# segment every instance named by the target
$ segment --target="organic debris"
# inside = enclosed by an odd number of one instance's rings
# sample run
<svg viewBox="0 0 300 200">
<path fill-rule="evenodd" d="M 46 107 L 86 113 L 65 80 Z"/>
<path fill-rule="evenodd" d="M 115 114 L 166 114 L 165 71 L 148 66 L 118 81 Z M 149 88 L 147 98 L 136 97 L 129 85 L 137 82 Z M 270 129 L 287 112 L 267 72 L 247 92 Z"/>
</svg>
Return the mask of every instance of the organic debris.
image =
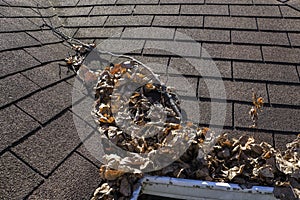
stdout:
<svg viewBox="0 0 300 200">
<path fill-rule="evenodd" d="M 245 136 L 243 136 L 238 139 L 229 139 L 227 134 L 223 134 L 218 138 L 217 142 L 210 153 L 206 157 L 202 158 L 197 157 L 197 151 L 193 145 L 190 148 L 186 153 L 182 156 L 185 164 L 184 173 L 183 172 L 185 178 L 198 179 L 202 180 L 226 182 L 233 182 L 246 185 L 244 187 L 248 187 L 251 185 L 270 185 L 275 183 L 274 180 L 275 173 L 270 164 L 272 161 L 272 156 L 274 153 L 274 149 L 269 145 L 265 143 L 255 144 L 253 138 Z M 174 164 L 172 174 L 167 174 L 168 176 L 177 177 L 178 175 L 173 173 L 179 170 L 176 167 L 181 165 Z M 163 176 L 162 171 L 153 174 Z M 193 154 L 189 153 L 191 152 L 196 152 Z M 188 152 L 189 156 L 186 156 Z"/>
<path fill-rule="evenodd" d="M 187 151 L 176 161 L 164 168 L 158 171 L 147 173 L 151 175 L 166 176 L 178 178 L 223 182 L 237 183 L 243 188 L 250 188 L 255 185 L 266 186 L 271 186 L 275 187 L 280 199 L 287 199 L 281 196 L 289 194 L 298 194 L 300 189 L 299 170 L 299 144 L 300 134 L 296 140 L 291 143 L 287 144 L 287 150 L 283 153 L 278 152 L 270 145 L 264 142 L 257 144 L 252 137 L 242 136 L 238 139 L 230 139 L 227 134 L 223 134 L 218 138 L 217 142 L 209 154 L 204 157 L 198 157 L 199 150 L 201 150 L 201 139 L 195 139 Z M 129 199 L 129 189 L 132 193 L 132 188 L 137 187 L 137 181 L 134 177 L 141 177 L 143 174 L 129 174 L 127 173 L 117 178 L 117 181 L 113 182 L 115 186 L 119 185 L 114 191 L 116 195 L 111 199 Z M 108 182 L 111 184 L 113 183 L 105 178 L 104 185 Z M 126 190 L 124 186 L 134 182 Z M 296 197 L 290 196 L 289 199 L 296 199 Z M 93 200 L 100 199 L 95 196 Z M 202 138 L 204 134 L 199 137 Z M 274 167 L 275 165 L 280 167 Z M 103 188 L 104 186 L 99 187 Z"/>
<path fill-rule="evenodd" d="M 123 200 L 130 199 L 131 196 L 133 191 L 137 189 L 139 186 L 139 181 L 142 177 L 142 175 L 140 174 L 131 174 L 127 173 L 117 178 L 112 181 L 110 180 L 104 179 L 105 181 L 100 187 L 95 190 L 94 195 L 91 200 L 114 200 L 118 199 L 119 200 Z"/>
<path fill-rule="evenodd" d="M 129 61 L 118 64 L 112 64 L 104 69 L 103 71 L 95 72 L 93 76 L 97 77 L 97 82 L 95 88 L 95 102 L 92 114 L 99 125 L 99 130 L 101 137 L 108 140 L 122 150 L 126 152 L 131 152 L 136 154 L 129 154 L 124 157 L 118 156 L 115 148 L 107 147 L 103 158 L 111 166 L 117 166 L 119 169 L 123 167 L 123 171 L 129 171 L 139 173 L 148 169 L 159 168 L 165 163 L 167 164 L 179 157 L 182 152 L 194 141 L 198 134 L 197 127 L 190 122 L 184 122 L 181 115 L 179 99 L 172 89 L 165 86 L 149 70 L 142 67 L 136 61 Z M 169 159 L 158 160 L 154 158 L 161 156 L 158 152 L 159 148 L 164 148 L 164 154 L 170 155 Z M 145 158 L 143 154 L 148 154 L 149 158 Z"/>
<path fill-rule="evenodd" d="M 264 101 L 262 97 L 257 97 L 256 91 L 255 93 L 253 90 L 252 95 L 252 99 L 253 105 L 250 110 L 249 113 L 250 116 L 252 120 L 253 124 L 252 123 L 251 128 L 257 128 L 258 122 L 258 117 L 260 112 L 262 112 L 262 108 L 264 103 Z"/>
<path fill-rule="evenodd" d="M 276 155 L 276 158 L 278 169 L 284 173 L 289 175 L 293 178 L 300 182 L 300 133 L 298 136 L 293 142 L 286 144 L 287 150 L 282 154 L 278 152 Z"/>
</svg>

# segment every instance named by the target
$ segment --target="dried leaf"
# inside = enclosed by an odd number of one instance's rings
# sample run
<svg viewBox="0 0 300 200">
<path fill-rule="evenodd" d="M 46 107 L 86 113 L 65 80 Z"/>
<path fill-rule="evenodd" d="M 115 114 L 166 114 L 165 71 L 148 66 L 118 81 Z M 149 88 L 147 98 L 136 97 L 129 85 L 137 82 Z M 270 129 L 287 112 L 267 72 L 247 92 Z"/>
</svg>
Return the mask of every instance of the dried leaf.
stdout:
<svg viewBox="0 0 300 200">
<path fill-rule="evenodd" d="M 105 199 L 109 199 L 109 195 L 113 189 L 110 187 L 108 183 L 104 183 L 100 186 L 102 187 L 100 187 L 95 190 L 93 198 L 91 200 Z"/>
<path fill-rule="evenodd" d="M 237 176 L 241 174 L 242 174 L 243 170 L 245 166 L 246 165 L 240 165 L 242 166 L 237 167 L 239 166 L 236 166 L 226 171 L 224 171 L 224 172 L 229 180 L 231 180 L 235 178 Z"/>
<path fill-rule="evenodd" d="M 264 160 L 265 159 L 270 159 L 272 155 L 273 154 L 269 151 L 267 152 L 263 155 Z"/>
<path fill-rule="evenodd" d="M 100 177 L 107 180 L 115 180 L 124 174 L 126 173 L 123 171 L 110 169 L 106 166 L 102 165 L 100 169 Z"/>
</svg>

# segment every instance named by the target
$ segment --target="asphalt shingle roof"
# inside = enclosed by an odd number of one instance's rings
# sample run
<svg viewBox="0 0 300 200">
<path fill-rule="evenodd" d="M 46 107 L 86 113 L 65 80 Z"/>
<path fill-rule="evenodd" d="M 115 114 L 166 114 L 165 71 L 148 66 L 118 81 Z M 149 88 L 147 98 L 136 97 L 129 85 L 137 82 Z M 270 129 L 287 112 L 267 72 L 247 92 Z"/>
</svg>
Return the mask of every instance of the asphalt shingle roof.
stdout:
<svg viewBox="0 0 300 200">
<path fill-rule="evenodd" d="M 48 30 L 41 31 L 39 27 L 43 22 L 37 10 L 52 21 L 55 26 L 65 26 L 61 29 L 68 34 L 85 41 L 99 43 L 113 36 L 112 46 L 126 50 L 126 46 L 118 45 L 120 38 L 129 40 L 137 50 L 131 53 L 143 61 L 160 63 L 159 67 L 152 66 L 156 73 L 164 74 L 167 65 L 185 75 L 195 90 L 186 92 L 186 96 L 196 96 L 200 102 L 201 115 L 200 124 L 204 126 L 212 125 L 223 126 L 219 124 L 210 124 L 210 110 L 211 102 L 226 104 L 225 130 L 237 137 L 244 133 L 254 136 L 258 141 L 265 141 L 273 144 L 275 148 L 284 149 L 285 144 L 295 138 L 300 128 L 300 0 L 281 1 L 273 0 L 88 0 L 45 1 L 40 1 L 0 0 L 0 92 L 0 130 L 1 134 L 0 147 L 0 199 L 89 199 L 101 180 L 98 175 L 99 161 L 92 157 L 82 144 L 76 132 L 72 116 L 72 86 L 74 75 L 62 67 L 61 72 L 58 65 L 72 51 L 68 48 Z M 226 101 L 210 96 L 204 79 L 215 79 L 210 76 L 205 77 L 192 69 L 184 60 L 167 52 L 146 48 L 166 44 L 175 38 L 186 50 L 189 45 L 183 39 L 180 33 L 190 36 L 204 48 L 215 62 L 223 79 L 227 95 Z M 251 122 L 248 113 L 251 103 L 251 91 L 252 87 L 265 99 L 265 106 L 257 129 L 250 129 Z M 170 34 L 164 35 L 155 34 L 145 38 L 145 34 L 132 35 L 130 30 L 135 27 L 157 27 L 168 28 Z M 186 56 L 203 57 L 207 56 L 200 51 L 185 51 Z M 182 87 L 179 82 L 178 88 Z"/>
</svg>

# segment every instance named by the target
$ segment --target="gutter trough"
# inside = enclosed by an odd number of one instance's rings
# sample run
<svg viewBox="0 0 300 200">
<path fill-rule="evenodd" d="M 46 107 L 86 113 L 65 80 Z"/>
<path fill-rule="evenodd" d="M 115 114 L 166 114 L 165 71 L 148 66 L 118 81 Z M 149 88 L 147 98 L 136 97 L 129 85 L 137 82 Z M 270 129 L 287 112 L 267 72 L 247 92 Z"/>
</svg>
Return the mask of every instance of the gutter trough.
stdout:
<svg viewBox="0 0 300 200">
<path fill-rule="evenodd" d="M 177 199 L 196 200 L 261 200 L 278 200 L 274 195 L 274 187 L 254 186 L 249 189 L 243 189 L 237 184 L 204 181 L 175 178 L 155 176 L 146 176 L 140 180 L 140 186 L 134 192 L 132 196 L 131 200 L 137 200 L 140 195 L 145 194 Z"/>
</svg>

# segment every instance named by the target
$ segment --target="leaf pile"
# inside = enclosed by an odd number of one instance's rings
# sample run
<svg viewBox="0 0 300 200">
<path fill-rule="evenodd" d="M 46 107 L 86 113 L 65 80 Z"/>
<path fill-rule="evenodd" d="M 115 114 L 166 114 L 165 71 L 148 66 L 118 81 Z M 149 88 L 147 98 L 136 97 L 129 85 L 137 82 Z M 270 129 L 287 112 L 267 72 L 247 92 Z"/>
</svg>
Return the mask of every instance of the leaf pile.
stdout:
<svg viewBox="0 0 300 200">
<path fill-rule="evenodd" d="M 153 74 L 132 61 L 109 65 L 103 71 L 95 72 L 92 77 L 97 77 L 95 100 L 94 108 L 92 114 L 99 125 L 99 131 L 101 136 L 126 152 L 138 153 L 121 157 L 108 143 L 105 149 L 104 161 L 108 164 L 101 167 L 100 174 L 104 181 L 101 187 L 96 190 L 94 199 L 128 199 L 136 187 L 138 179 L 143 175 L 142 171 L 148 168 L 155 168 L 156 164 L 151 157 L 146 159 L 141 154 L 155 155 L 158 150 L 165 146 L 164 159 L 169 155 L 175 155 L 171 159 L 176 160 L 162 168 L 148 174 L 152 175 L 167 176 L 181 178 L 223 182 L 239 183 L 244 188 L 250 188 L 255 185 L 276 186 L 288 185 L 299 189 L 299 137 L 293 142 L 287 145 L 287 151 L 283 153 L 276 151 L 270 144 L 263 142 L 258 145 L 252 137 L 243 136 L 238 139 L 230 139 L 227 134 L 220 135 L 214 142 L 215 134 L 207 128 L 199 129 L 191 123 L 187 122 L 181 123 L 182 119 L 180 112 L 180 103 L 175 93 L 161 84 Z M 254 96 L 254 123 L 257 119 L 255 113 L 263 106 L 263 100 Z M 188 143 L 188 149 L 178 149 L 184 141 Z M 207 143 L 214 144 L 211 149 Z"/>
<path fill-rule="evenodd" d="M 109 166 L 137 173 L 151 169 L 162 168 L 159 166 L 165 166 L 178 159 L 182 153 L 187 149 L 194 139 L 199 134 L 196 126 L 189 122 L 183 122 L 180 109 L 180 103 L 176 94 L 169 88 L 160 83 L 156 76 L 148 70 L 142 67 L 137 63 L 133 61 L 129 61 L 118 64 L 112 64 L 100 72 L 95 72 L 94 75 L 97 79 L 97 83 L 95 88 L 95 102 L 92 114 L 99 125 L 99 130 L 101 137 L 108 140 L 105 154 L 103 158 Z M 126 152 L 138 153 L 120 156 L 113 147 L 114 145 Z M 156 159 L 163 156 L 163 159 Z M 163 149 L 161 152 L 157 151 Z"/>
<path fill-rule="evenodd" d="M 169 166 L 159 171 L 152 173 L 151 175 L 167 176 L 180 178 L 195 179 L 220 182 L 238 183 L 243 188 L 250 188 L 255 185 L 266 186 L 274 186 L 293 187 L 295 192 L 299 192 L 300 186 L 300 135 L 292 142 L 286 145 L 288 149 L 282 153 L 278 150 L 275 150 L 270 144 L 263 142 L 259 144 L 255 143 L 254 137 L 242 136 L 238 139 L 230 139 L 226 133 L 218 137 L 217 142 L 208 155 L 202 158 L 197 155 L 198 146 L 193 143 L 190 147 L 180 159 Z"/>
<path fill-rule="evenodd" d="M 300 187 L 299 172 L 299 144 L 300 134 L 296 140 L 291 143 L 287 144 L 287 149 L 284 153 L 274 150 L 271 145 L 264 142 L 257 145 L 252 137 L 243 136 L 238 139 L 229 139 L 227 134 L 223 134 L 218 139 L 216 144 L 211 152 L 205 157 L 199 157 L 201 138 L 198 138 L 181 157 L 181 158 L 161 170 L 149 173 L 149 175 L 167 176 L 171 177 L 202 180 L 223 182 L 238 183 L 243 188 L 250 188 L 255 185 L 267 186 L 293 187 L 295 192 L 299 192 Z M 100 199 L 129 199 L 129 191 L 138 186 L 136 177 L 140 178 L 143 174 L 135 174 L 125 173 L 125 176 L 121 171 L 111 170 L 107 175 L 103 175 L 103 171 L 107 168 L 103 165 L 100 170 L 100 176 L 105 180 L 101 187 L 96 190 L 93 200 Z M 103 187 L 110 188 L 108 193 L 104 193 L 107 189 L 99 193 Z M 202 129 L 203 134 L 208 129 Z M 98 198 L 101 193 L 102 198 Z M 130 186 L 126 185 L 131 182 Z M 128 186 L 125 190 L 125 185 Z M 110 176 L 114 178 L 107 178 Z"/>
<path fill-rule="evenodd" d="M 181 158 L 176 162 L 169 166 L 169 170 L 164 169 L 152 174 L 161 176 L 165 175 L 175 177 L 212 181 L 227 182 L 232 182 L 240 184 L 246 187 L 251 187 L 254 185 L 274 185 L 277 181 L 281 182 L 286 180 L 287 175 L 273 167 L 275 163 L 275 158 L 278 153 L 273 149 L 271 145 L 264 142 L 260 144 L 256 144 L 254 138 L 245 136 L 243 136 L 238 139 L 229 139 L 227 134 L 223 134 L 218 138 L 217 142 L 210 153 L 206 157 L 200 158 L 196 155 L 199 147 L 193 144 Z M 165 174 L 166 170 L 170 173 Z"/>
</svg>

